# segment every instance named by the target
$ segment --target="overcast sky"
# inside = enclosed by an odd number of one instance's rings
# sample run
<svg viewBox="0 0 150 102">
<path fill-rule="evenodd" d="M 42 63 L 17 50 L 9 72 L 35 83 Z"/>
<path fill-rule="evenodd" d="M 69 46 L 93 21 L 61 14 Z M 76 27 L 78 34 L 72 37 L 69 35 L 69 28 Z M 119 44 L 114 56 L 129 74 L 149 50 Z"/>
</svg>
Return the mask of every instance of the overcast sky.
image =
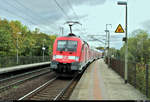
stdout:
<svg viewBox="0 0 150 102">
<path fill-rule="evenodd" d="M 79 21 L 82 25 L 74 25 L 73 28 L 73 33 L 74 33 L 79 36 L 85 40 L 92 46 L 104 46 L 104 44 L 99 41 L 89 41 L 91 37 L 88 35 L 101 35 L 99 36 L 93 36 L 101 41 L 105 41 L 102 39 L 105 39 L 105 34 L 106 24 L 112 24 L 112 27 L 108 25 L 108 30 L 109 28 L 111 37 L 110 39 L 110 47 L 114 47 L 118 49 L 122 46 L 123 42 L 122 43 L 122 38 L 126 34 L 118 34 L 114 33 L 118 25 L 121 24 L 124 29 L 125 25 L 125 6 L 116 5 L 118 0 L 0 0 L 0 16 L 1 18 L 5 18 L 9 20 L 18 20 L 20 21 L 24 24 L 28 26 L 28 28 L 32 30 L 39 27 L 41 32 L 45 32 L 49 34 L 61 34 L 60 31 L 60 27 L 64 27 L 64 35 L 67 35 L 69 33 L 69 29 L 68 25 L 63 24 L 67 21 L 71 20 L 75 21 Z M 150 14 L 148 10 L 150 9 L 150 0 L 128 0 L 128 35 L 130 35 L 132 31 L 133 31 L 140 28 L 141 29 L 148 30 L 149 32 L 150 24 Z M 121 1 L 125 1 L 127 0 L 123 0 Z"/>
</svg>

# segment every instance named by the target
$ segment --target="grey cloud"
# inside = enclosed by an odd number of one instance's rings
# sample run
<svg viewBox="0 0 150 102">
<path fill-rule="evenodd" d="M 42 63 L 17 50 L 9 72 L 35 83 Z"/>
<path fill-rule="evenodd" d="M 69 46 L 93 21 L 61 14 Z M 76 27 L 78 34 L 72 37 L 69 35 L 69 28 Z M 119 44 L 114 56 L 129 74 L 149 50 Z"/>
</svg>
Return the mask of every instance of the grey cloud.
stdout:
<svg viewBox="0 0 150 102">
<path fill-rule="evenodd" d="M 72 4 L 79 5 L 83 4 L 88 5 L 92 5 L 90 6 L 96 5 L 103 4 L 107 1 L 105 0 L 70 0 Z"/>
<path fill-rule="evenodd" d="M 30 24 L 31 26 L 31 21 L 36 24 L 39 25 L 48 25 L 55 26 L 54 22 L 55 23 L 56 23 L 60 20 L 64 20 L 65 22 L 66 18 L 65 16 L 60 9 L 53 0 L 0 0 L 0 7 L 2 11 L 4 7 L 6 9 L 7 8 L 9 12 L 7 12 L 6 11 L 6 16 L 9 13 L 10 13 L 10 16 L 7 16 L 7 18 L 5 19 L 12 19 L 11 14 L 12 14 L 16 16 L 16 20 L 18 17 L 20 20 L 20 17 L 23 21 L 20 22 L 26 22 L 26 25 Z M 68 3 L 68 1 L 69 1 L 72 6 L 87 5 L 92 6 L 97 5 L 101 5 L 105 3 L 106 1 L 107 0 L 57 0 L 57 1 L 61 6 L 64 10 L 67 15 L 72 19 L 76 19 L 74 18 L 76 17 L 69 13 L 72 12 Z M 85 15 L 86 14 L 82 15 L 78 15 L 80 19 L 87 17 L 89 15 Z M 1 15 L 2 17 L 1 13 L 0 11 L 0 17 Z"/>
<path fill-rule="evenodd" d="M 36 0 L 36 2 L 32 0 L 25 0 L 19 1 L 20 0 L 15 0 L 13 1 L 18 1 L 24 5 L 31 10 L 37 14 L 39 14 L 41 16 L 45 17 L 45 15 L 49 15 L 54 16 L 54 19 L 55 17 L 57 21 L 59 19 L 57 18 L 62 18 L 64 16 L 62 12 L 59 7 L 58 7 L 54 1 L 55 0 Z M 74 6 L 82 5 L 86 4 L 84 5 L 93 5 L 104 4 L 106 0 L 61 0 L 57 0 L 57 1 L 61 6 L 64 10 L 66 14 L 70 13 L 68 12 L 71 11 L 70 6 L 68 3 L 68 1 L 70 2 L 70 4 Z M 28 12 L 25 10 L 24 10 L 24 11 Z"/>
</svg>

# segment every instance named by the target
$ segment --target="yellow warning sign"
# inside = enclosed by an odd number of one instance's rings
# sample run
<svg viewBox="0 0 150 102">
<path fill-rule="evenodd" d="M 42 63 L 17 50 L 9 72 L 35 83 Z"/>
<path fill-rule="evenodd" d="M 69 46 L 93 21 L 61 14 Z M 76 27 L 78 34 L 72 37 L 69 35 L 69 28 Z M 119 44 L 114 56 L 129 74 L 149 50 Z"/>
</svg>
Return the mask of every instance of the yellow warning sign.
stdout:
<svg viewBox="0 0 150 102">
<path fill-rule="evenodd" d="M 115 31 L 115 33 L 124 33 L 124 31 L 120 23 Z"/>
</svg>

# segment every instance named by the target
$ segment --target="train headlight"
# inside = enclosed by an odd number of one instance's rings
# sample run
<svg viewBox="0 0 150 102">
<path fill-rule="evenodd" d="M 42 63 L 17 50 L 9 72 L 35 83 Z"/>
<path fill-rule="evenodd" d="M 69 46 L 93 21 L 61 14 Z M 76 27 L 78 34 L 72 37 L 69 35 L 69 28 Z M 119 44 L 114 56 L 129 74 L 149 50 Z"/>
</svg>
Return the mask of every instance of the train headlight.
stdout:
<svg viewBox="0 0 150 102">
<path fill-rule="evenodd" d="M 56 59 L 56 55 L 53 55 L 53 60 L 55 60 Z"/>
<path fill-rule="evenodd" d="M 79 57 L 75 56 L 68 56 L 68 59 L 75 60 L 75 61 L 79 61 Z"/>
<path fill-rule="evenodd" d="M 75 60 L 75 56 L 68 56 L 68 59 Z"/>
<path fill-rule="evenodd" d="M 63 57 L 62 55 L 54 55 L 53 58 L 53 60 L 60 59 L 64 58 Z"/>
<path fill-rule="evenodd" d="M 76 56 L 75 59 L 75 61 L 79 61 L 79 57 Z"/>
</svg>

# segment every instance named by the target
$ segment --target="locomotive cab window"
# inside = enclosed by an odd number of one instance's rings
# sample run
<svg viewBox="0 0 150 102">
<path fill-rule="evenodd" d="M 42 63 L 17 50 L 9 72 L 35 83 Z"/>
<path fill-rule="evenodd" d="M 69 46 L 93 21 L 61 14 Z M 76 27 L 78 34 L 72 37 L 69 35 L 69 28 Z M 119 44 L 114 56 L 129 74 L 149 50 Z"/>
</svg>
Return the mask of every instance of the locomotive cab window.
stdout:
<svg viewBox="0 0 150 102">
<path fill-rule="evenodd" d="M 77 41 L 69 40 L 58 40 L 57 47 L 57 51 L 70 51 L 75 52 L 77 49 Z"/>
<path fill-rule="evenodd" d="M 65 40 L 59 40 L 57 44 L 57 51 L 64 51 L 66 47 L 67 43 Z"/>
</svg>

